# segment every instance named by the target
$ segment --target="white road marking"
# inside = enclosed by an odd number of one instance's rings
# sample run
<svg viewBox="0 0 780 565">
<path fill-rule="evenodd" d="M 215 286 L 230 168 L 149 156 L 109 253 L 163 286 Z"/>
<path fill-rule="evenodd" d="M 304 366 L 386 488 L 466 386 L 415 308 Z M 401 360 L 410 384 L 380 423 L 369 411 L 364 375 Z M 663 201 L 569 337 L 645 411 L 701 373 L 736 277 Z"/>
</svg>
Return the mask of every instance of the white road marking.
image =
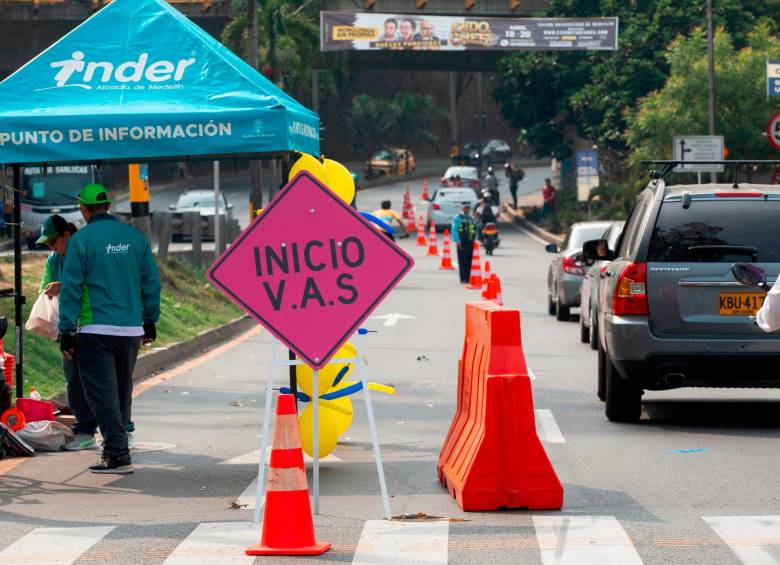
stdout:
<svg viewBox="0 0 780 565">
<path fill-rule="evenodd" d="M 566 439 L 563 437 L 558 425 L 551 410 L 547 409 L 534 409 L 537 434 L 542 442 L 559 444 L 566 443 Z"/>
<path fill-rule="evenodd" d="M 392 522 L 384 520 L 370 520 L 365 522 L 353 559 L 353 565 L 396 565 L 409 564 L 432 565 L 446 565 L 448 561 L 448 545 L 449 521 L 425 522 Z"/>
<path fill-rule="evenodd" d="M 543 565 L 641 565 L 642 562 L 631 540 L 616 518 L 612 516 L 533 516 L 533 520 Z"/>
<path fill-rule="evenodd" d="M 0 552 L 0 562 L 4 565 L 17 565 L 33 563 L 45 563 L 49 565 L 69 565 L 75 562 L 83 554 L 113 530 L 115 526 L 97 526 L 93 527 L 49 528 L 36 528 Z"/>
<path fill-rule="evenodd" d="M 717 516 L 713 517 L 702 517 L 705 521 L 731 549 L 740 561 L 745 565 L 775 565 L 780 562 L 780 520 L 780 516 Z"/>
<path fill-rule="evenodd" d="M 256 466 L 259 464 L 259 460 L 260 448 L 225 461 L 218 463 L 218 465 L 247 465 L 252 464 Z M 340 458 L 331 453 L 324 458 L 320 459 L 320 463 L 326 463 L 343 462 Z M 311 457 L 304 453 L 304 459 L 305 463 L 310 463 L 314 461 Z M 266 462 L 269 460 L 272 447 L 268 447 L 267 452 Z"/>
<path fill-rule="evenodd" d="M 260 539 L 260 526 L 252 522 L 227 522 L 225 523 L 202 523 L 186 538 L 182 541 L 165 561 L 163 565 L 188 565 L 194 563 L 202 565 L 253 564 L 256 557 L 245 555 L 244 550 L 251 545 L 258 543 Z"/>
<path fill-rule="evenodd" d="M 415 317 L 399 313 L 393 313 L 384 315 L 375 316 L 369 319 L 385 320 L 383 326 L 386 327 L 396 327 L 398 320 L 408 320 L 415 319 Z"/>
</svg>

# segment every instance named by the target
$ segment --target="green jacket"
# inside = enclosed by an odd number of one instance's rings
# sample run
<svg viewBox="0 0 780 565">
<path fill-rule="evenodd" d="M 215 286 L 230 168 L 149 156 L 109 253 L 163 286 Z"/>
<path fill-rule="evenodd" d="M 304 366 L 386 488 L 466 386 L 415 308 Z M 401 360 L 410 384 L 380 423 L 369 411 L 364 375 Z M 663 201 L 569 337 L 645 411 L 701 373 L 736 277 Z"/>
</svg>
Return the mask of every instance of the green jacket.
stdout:
<svg viewBox="0 0 780 565">
<path fill-rule="evenodd" d="M 160 316 L 160 278 L 151 248 L 141 232 L 120 222 L 109 214 L 99 214 L 91 218 L 88 224 L 69 239 L 62 277 L 60 294 L 59 329 L 64 332 L 90 325 L 140 327 L 145 323 L 155 323 Z"/>
<path fill-rule="evenodd" d="M 63 268 L 64 266 L 64 257 L 56 252 L 52 252 L 47 258 L 40 284 L 39 293 L 43 292 L 48 284 L 52 282 L 61 282 Z"/>
</svg>

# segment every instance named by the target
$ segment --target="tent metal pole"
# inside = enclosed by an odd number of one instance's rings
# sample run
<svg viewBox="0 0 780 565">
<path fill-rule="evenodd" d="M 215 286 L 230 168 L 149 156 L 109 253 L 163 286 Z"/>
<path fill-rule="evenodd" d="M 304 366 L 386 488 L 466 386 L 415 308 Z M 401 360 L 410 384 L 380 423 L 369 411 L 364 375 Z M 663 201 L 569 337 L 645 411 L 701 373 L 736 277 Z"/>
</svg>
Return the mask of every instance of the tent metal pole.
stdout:
<svg viewBox="0 0 780 565">
<path fill-rule="evenodd" d="M 222 236 L 220 228 L 221 227 L 220 216 L 220 162 L 216 159 L 213 163 L 214 204 L 214 250 L 214 262 L 219 256 L 222 243 L 221 238 Z"/>
<path fill-rule="evenodd" d="M 15 338 L 16 392 L 17 398 L 22 398 L 24 393 L 22 326 L 22 309 L 24 302 L 24 297 L 22 293 L 22 260 L 21 237 L 21 191 L 22 181 L 20 165 L 16 164 L 12 166 L 14 179 L 13 202 L 14 253 L 14 298 Z"/>
</svg>

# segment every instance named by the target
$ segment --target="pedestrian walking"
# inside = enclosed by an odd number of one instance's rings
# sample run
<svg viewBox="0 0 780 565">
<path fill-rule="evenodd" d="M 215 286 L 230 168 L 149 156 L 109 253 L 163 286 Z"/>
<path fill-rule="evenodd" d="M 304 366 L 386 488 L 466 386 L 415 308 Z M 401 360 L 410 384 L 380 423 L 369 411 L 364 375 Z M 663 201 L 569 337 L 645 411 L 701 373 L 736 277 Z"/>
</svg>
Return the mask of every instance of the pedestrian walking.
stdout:
<svg viewBox="0 0 780 565">
<path fill-rule="evenodd" d="M 51 251 L 46 261 L 39 287 L 39 294 L 44 294 L 52 300 L 59 296 L 65 257 L 70 237 L 77 232 L 76 226 L 57 214 L 47 217 L 41 228 L 41 234 L 35 243 L 46 245 Z M 75 422 L 72 428 L 75 438 L 64 446 L 67 451 L 77 451 L 97 448 L 95 434 L 97 430 L 97 421 L 87 402 L 77 364 L 71 357 L 62 354 L 62 363 L 69 405 L 75 417 Z"/>
<path fill-rule="evenodd" d="M 94 473 L 126 474 L 133 471 L 129 450 L 127 428 L 130 421 L 132 392 L 132 374 L 141 343 L 148 344 L 156 339 L 156 325 L 160 312 L 160 278 L 150 245 L 141 232 L 120 222 L 109 213 L 111 201 L 104 186 L 94 183 L 83 187 L 78 196 L 79 207 L 87 225 L 69 238 L 63 271 L 60 292 L 60 348 L 66 355 L 76 359 L 87 400 L 105 440 L 101 459 L 89 469 Z"/>
<path fill-rule="evenodd" d="M 505 173 L 509 183 L 509 188 L 513 203 L 513 209 L 517 209 L 517 195 L 519 184 L 523 179 L 525 175 L 523 168 L 514 168 L 510 162 L 505 165 Z"/>
<path fill-rule="evenodd" d="M 460 213 L 453 220 L 451 228 L 452 241 L 456 243 L 459 267 L 460 282 L 463 284 L 469 284 L 472 259 L 473 245 L 476 235 L 476 227 L 471 216 L 471 205 L 468 203 L 463 203 Z"/>
<path fill-rule="evenodd" d="M 545 184 L 542 190 L 543 200 L 542 216 L 546 216 L 551 213 L 555 213 L 556 207 L 557 191 L 551 182 L 550 178 L 545 178 Z"/>
</svg>

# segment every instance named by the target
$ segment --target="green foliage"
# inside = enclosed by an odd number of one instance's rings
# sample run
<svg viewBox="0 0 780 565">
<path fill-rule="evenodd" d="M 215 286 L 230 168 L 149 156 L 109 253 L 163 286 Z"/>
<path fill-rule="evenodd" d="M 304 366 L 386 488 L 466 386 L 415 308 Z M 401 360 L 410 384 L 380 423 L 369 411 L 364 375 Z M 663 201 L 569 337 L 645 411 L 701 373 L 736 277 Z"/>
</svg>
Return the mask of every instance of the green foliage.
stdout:
<svg viewBox="0 0 780 565">
<path fill-rule="evenodd" d="M 676 0 L 552 0 L 545 14 L 562 17 L 614 16 L 620 17 L 620 44 L 618 52 L 519 52 L 504 58 L 501 63 L 501 79 L 493 93 L 506 120 L 521 133 L 520 139 L 530 144 L 538 156 L 551 155 L 563 159 L 572 153 L 564 141 L 564 131 L 568 125 L 576 127 L 579 135 L 593 140 L 603 149 L 624 155 L 628 149 L 626 116 L 642 97 L 662 87 L 671 68 L 664 49 L 679 35 L 685 35 L 704 24 L 703 2 L 680 2 Z M 762 21 L 773 27 L 780 11 L 780 0 L 718 0 L 714 5 L 714 24 L 729 31 L 738 47 L 745 45 L 749 33 Z"/>
<path fill-rule="evenodd" d="M 353 98 L 348 117 L 348 124 L 352 137 L 353 147 L 356 152 L 368 155 L 379 146 L 387 144 L 389 138 L 403 146 L 412 148 L 423 142 L 435 143 L 438 139 L 431 130 L 436 121 L 442 119 L 446 114 L 443 108 L 437 106 L 430 95 L 419 95 L 409 92 L 400 92 L 392 99 L 374 98 L 368 95 L 358 95 Z"/>
<path fill-rule="evenodd" d="M 386 136 L 391 129 L 395 126 L 399 110 L 387 99 L 376 99 L 368 95 L 358 95 L 353 98 L 348 117 L 348 124 L 352 137 L 354 152 L 368 156 Z"/>
<path fill-rule="evenodd" d="M 774 152 L 767 142 L 764 133 L 767 120 L 776 109 L 776 100 L 766 101 L 765 60 L 780 58 L 780 39 L 771 35 L 768 25 L 761 25 L 748 36 L 747 45 L 740 49 L 736 48 L 731 34 L 720 29 L 715 35 L 716 79 L 716 131 L 723 136 L 732 159 L 768 159 Z M 698 29 L 685 38 L 680 37 L 671 44 L 667 56 L 671 72 L 665 85 L 642 100 L 637 111 L 628 114 L 629 140 L 635 151 L 634 162 L 647 158 L 672 158 L 672 135 L 707 134 L 707 62 L 705 33 Z"/>
</svg>

